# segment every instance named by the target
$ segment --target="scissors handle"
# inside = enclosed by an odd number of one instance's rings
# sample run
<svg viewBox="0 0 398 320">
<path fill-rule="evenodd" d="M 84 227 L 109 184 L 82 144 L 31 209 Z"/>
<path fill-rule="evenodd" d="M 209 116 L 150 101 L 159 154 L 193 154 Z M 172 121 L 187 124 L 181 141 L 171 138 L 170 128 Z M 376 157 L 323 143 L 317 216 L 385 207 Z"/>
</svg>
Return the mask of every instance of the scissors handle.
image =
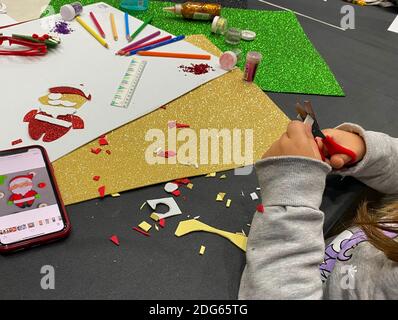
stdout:
<svg viewBox="0 0 398 320">
<path fill-rule="evenodd" d="M 351 159 L 349 163 L 348 164 L 356 163 L 355 162 L 357 157 L 356 153 L 351 150 L 346 148 L 335 142 L 333 138 L 329 136 L 326 136 L 322 141 L 330 156 L 337 154 L 344 154 L 350 157 Z M 324 155 L 322 155 L 322 158 L 324 158 Z"/>
</svg>

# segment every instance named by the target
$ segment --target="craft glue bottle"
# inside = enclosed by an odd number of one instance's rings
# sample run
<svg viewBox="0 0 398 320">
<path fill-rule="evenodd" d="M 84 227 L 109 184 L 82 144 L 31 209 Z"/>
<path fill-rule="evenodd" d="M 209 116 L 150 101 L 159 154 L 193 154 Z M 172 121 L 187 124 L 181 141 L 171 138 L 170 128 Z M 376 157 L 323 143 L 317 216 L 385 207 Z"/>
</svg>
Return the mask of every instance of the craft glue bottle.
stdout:
<svg viewBox="0 0 398 320">
<path fill-rule="evenodd" d="M 253 51 L 251 51 L 247 53 L 246 61 L 244 73 L 244 80 L 248 82 L 253 82 L 257 71 L 258 66 L 262 59 L 262 57 L 261 53 Z"/>
<path fill-rule="evenodd" d="M 173 7 L 167 7 L 163 8 L 164 11 L 171 12 L 177 15 L 187 19 L 200 20 L 212 20 L 216 16 L 221 16 L 221 5 L 219 4 L 204 3 L 198 2 L 186 2 L 182 4 L 177 4 Z"/>
</svg>

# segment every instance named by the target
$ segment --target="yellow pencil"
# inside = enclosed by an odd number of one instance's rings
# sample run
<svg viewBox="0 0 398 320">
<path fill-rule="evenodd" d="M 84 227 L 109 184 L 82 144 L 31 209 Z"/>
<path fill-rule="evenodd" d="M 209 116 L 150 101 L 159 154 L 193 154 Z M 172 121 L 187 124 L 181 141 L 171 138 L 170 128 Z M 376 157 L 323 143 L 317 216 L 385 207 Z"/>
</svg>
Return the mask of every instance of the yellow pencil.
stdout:
<svg viewBox="0 0 398 320">
<path fill-rule="evenodd" d="M 118 34 L 115 22 L 114 15 L 113 13 L 110 13 L 110 17 L 112 30 L 114 39 L 116 41 L 118 41 Z"/>
<path fill-rule="evenodd" d="M 109 48 L 109 47 L 106 41 L 97 33 L 82 19 L 79 16 L 75 18 L 91 35 L 100 43 L 104 46 L 104 47 Z"/>
</svg>

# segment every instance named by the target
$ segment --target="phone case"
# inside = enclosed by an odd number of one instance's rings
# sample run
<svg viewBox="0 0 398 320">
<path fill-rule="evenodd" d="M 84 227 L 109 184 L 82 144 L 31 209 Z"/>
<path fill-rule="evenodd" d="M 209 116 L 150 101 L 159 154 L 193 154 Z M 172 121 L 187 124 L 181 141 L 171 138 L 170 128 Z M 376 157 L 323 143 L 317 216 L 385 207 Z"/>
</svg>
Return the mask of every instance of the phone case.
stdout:
<svg viewBox="0 0 398 320">
<path fill-rule="evenodd" d="M 39 145 L 34 145 L 30 146 L 11 149 L 1 151 L 10 152 L 26 149 L 37 148 L 41 150 L 44 159 L 49 172 L 50 179 L 52 180 L 53 187 L 65 226 L 63 230 L 53 233 L 46 235 L 41 236 L 34 238 L 21 241 L 17 243 L 6 245 L 0 244 L 0 253 L 8 253 L 28 248 L 33 246 L 37 246 L 58 240 L 66 237 L 70 234 L 71 230 L 71 226 L 70 221 L 65 208 L 55 177 L 53 168 L 45 148 Z"/>
</svg>

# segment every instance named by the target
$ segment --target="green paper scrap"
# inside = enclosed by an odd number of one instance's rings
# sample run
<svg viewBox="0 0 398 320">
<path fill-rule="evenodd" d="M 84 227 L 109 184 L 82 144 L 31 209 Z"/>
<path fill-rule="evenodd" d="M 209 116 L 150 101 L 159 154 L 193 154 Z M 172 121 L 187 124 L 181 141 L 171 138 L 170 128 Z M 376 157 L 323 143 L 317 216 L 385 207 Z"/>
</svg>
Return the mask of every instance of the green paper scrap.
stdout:
<svg viewBox="0 0 398 320">
<path fill-rule="evenodd" d="M 224 7 L 221 15 L 227 19 L 229 25 L 243 30 L 248 29 L 256 32 L 257 36 L 255 40 L 250 42 L 242 41 L 238 47 L 242 50 L 242 57 L 238 65 L 240 69 L 244 67 L 245 56 L 248 51 L 260 51 L 264 57 L 259 67 L 255 81 L 263 90 L 275 92 L 310 94 L 338 96 L 344 96 L 344 93 L 328 66 L 307 37 L 293 12 L 237 9 Z M 153 25 L 175 35 L 185 34 L 183 35 L 202 34 L 209 38 L 221 50 L 225 52 L 234 48 L 226 43 L 223 36 L 211 34 L 211 22 L 186 20 L 167 12 L 163 12 L 162 8 L 166 6 L 174 6 L 172 2 L 150 1 L 149 9 L 145 12 L 129 11 L 131 15 L 139 19 L 144 20 L 153 14 L 152 26 Z M 71 1 L 69 0 L 52 0 L 50 3 L 57 13 L 61 6 Z M 110 5 L 119 8 L 120 0 L 103 0 Z M 95 0 L 81 0 L 82 4 L 86 5 L 99 2 Z"/>
<path fill-rule="evenodd" d="M 7 177 L 6 175 L 0 175 L 0 185 L 3 185 L 5 180 Z"/>
</svg>

